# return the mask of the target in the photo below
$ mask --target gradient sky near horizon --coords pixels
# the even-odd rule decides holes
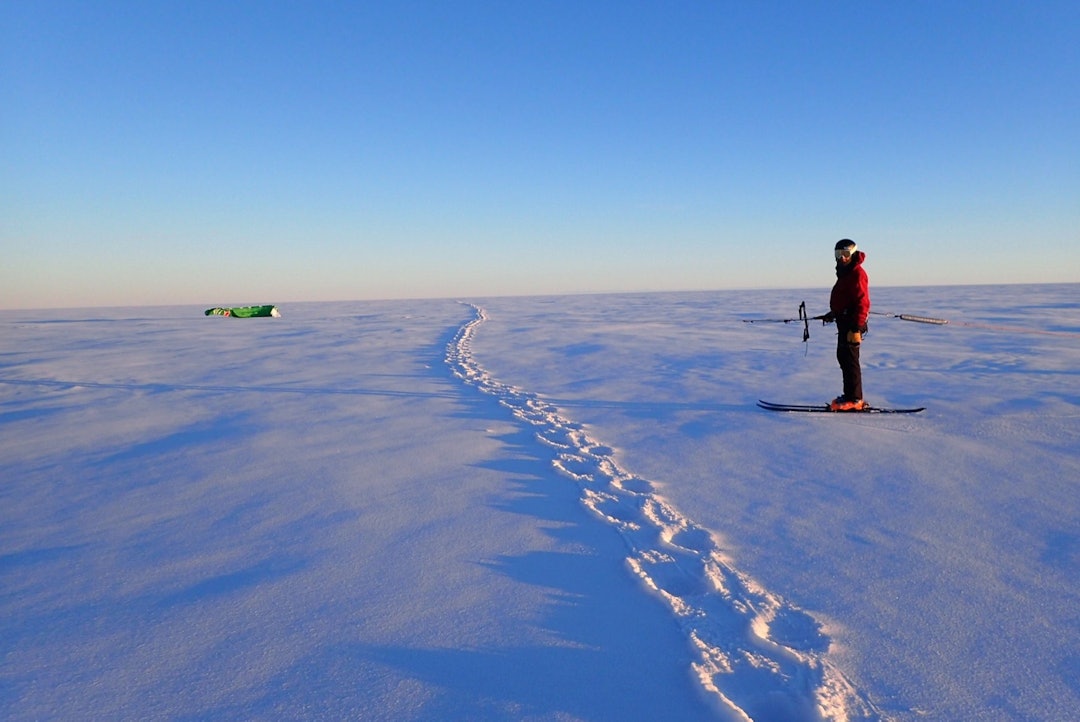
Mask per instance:
[[[0,1],[0,308],[243,303],[638,291],[832,286],[832,244],[850,236],[868,253],[867,268],[875,285],[1080,282],[1080,2],[1034,2],[736,2],[534,1],[364,2]]]

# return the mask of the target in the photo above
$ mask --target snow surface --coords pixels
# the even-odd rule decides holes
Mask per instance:
[[[720,720],[1067,720],[1080,708],[1080,285],[900,289],[874,289],[875,310],[947,318],[945,327],[874,315],[864,349],[865,389],[874,404],[928,406],[919,416],[774,414],[754,407],[757,399],[819,403],[839,392],[833,329],[814,324],[806,346],[796,325],[741,323],[745,319],[794,315],[799,300],[822,313],[828,291],[726,292],[283,305],[281,319],[205,318],[200,307],[0,312],[0,709],[5,719]]]

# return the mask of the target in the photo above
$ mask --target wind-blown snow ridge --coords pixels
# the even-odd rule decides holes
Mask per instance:
[[[591,438],[582,426],[561,415],[557,408],[530,392],[495,380],[476,360],[472,351],[472,339],[487,317],[483,308],[474,305],[475,317],[462,326],[448,346],[446,360],[456,377],[494,397],[518,419],[534,427],[538,440],[551,449],[553,467],[579,485],[583,504],[620,533],[629,548],[628,565],[644,584],[665,600],[697,655],[692,669],[706,692],[726,717],[736,720],[834,721],[881,720],[883,715],[825,657],[830,641],[814,618],[731,566],[712,534],[683,515],[658,494],[655,485],[618,467],[612,449]]]

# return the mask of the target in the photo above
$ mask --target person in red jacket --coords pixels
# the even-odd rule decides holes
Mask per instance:
[[[831,402],[830,409],[834,411],[858,411],[867,407],[863,397],[860,355],[862,336],[866,333],[870,304],[868,277],[863,267],[866,254],[858,250],[855,242],[849,239],[842,239],[835,246],[836,270],[837,280],[831,291],[830,311],[825,320],[836,322],[838,331],[837,358],[843,377],[843,394]]]

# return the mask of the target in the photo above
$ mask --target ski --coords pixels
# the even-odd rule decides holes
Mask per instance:
[[[821,413],[853,414],[868,413],[918,413],[924,411],[926,407],[902,408],[890,408],[867,406],[861,410],[841,411],[834,411],[826,404],[811,405],[799,404],[779,404],[762,400],[759,400],[757,404],[760,408],[771,411],[788,412]]]

